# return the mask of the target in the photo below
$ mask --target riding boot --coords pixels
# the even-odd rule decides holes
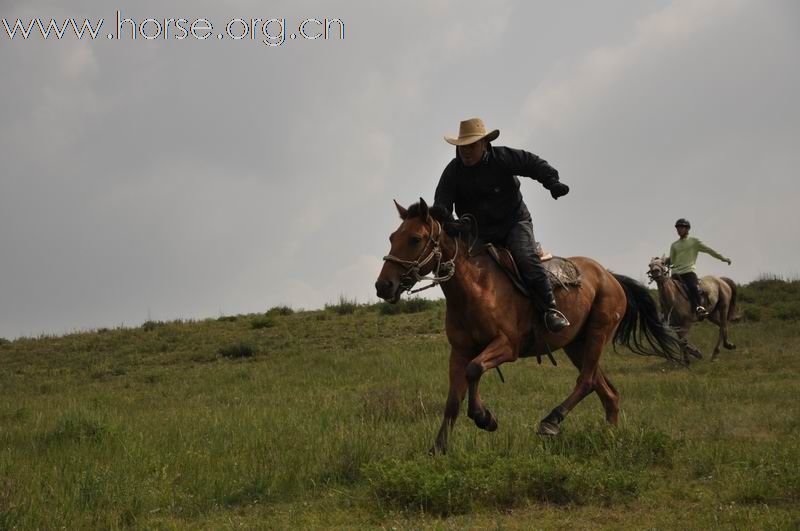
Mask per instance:
[[[546,329],[552,333],[557,333],[570,325],[569,321],[566,318],[563,313],[558,310],[555,299],[551,294],[551,298],[547,305],[547,307],[543,316]]]
[[[695,317],[698,321],[702,321],[707,315],[707,310],[700,304],[699,283],[697,276],[694,272],[690,272],[679,275],[686,288],[687,296],[689,300],[690,307],[693,311]]]
[[[533,234],[532,221],[524,220],[515,224],[510,231],[506,239],[506,243],[514,258],[523,281],[525,285],[531,293],[535,308],[543,312],[543,321],[547,330],[554,333],[558,332],[569,326],[569,322],[557,308],[551,285],[546,271],[535,251],[536,244]]]
[[[708,314],[706,308],[701,304],[700,300],[700,296],[697,289],[696,284],[693,295],[694,295],[693,299],[690,303],[691,307],[694,308],[695,317],[698,321],[702,321]]]
[[[558,310],[556,300],[549,279],[546,274],[534,276],[528,284],[529,289],[532,291],[534,305],[543,310],[543,319],[545,327],[550,333],[557,333],[570,325],[563,313]]]

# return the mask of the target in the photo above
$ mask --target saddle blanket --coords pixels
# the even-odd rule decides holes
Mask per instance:
[[[698,278],[698,295],[700,304],[708,310],[715,307],[719,299],[719,293],[718,284],[709,276]],[[678,276],[671,276],[675,281],[682,296],[688,300],[688,290],[682,278]]]
[[[582,283],[579,268],[569,259],[548,254],[543,256],[540,252],[542,264],[547,272],[553,289],[568,289],[568,286],[578,286]],[[508,275],[517,288],[529,296],[528,290],[524,285],[513,257],[508,249],[491,244],[487,244],[484,249]]]

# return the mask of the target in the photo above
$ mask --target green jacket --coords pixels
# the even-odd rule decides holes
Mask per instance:
[[[673,274],[683,274],[695,271],[695,263],[698,255],[701,251],[723,261],[729,260],[716,251],[706,245],[697,238],[688,236],[672,243],[668,263],[672,269]]]

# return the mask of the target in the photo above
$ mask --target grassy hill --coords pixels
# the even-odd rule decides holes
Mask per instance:
[[[481,432],[467,419],[459,417],[448,456],[426,456],[440,422],[447,386],[447,343],[443,333],[444,303],[412,300],[394,307],[383,304],[362,306],[343,300],[323,310],[306,312],[277,307],[263,314],[230,316],[200,321],[149,322],[138,328],[106,329],[64,336],[0,340],[0,528],[316,528],[339,527],[432,528],[797,528],[800,524],[800,405],[800,282],[765,278],[740,289],[742,320],[730,329],[737,351],[723,351],[717,364],[704,360],[686,369],[624,351],[604,353],[603,367],[621,392],[622,418],[617,429],[606,428],[599,400],[590,396],[567,418],[560,437],[545,440],[535,435],[536,422],[569,394],[577,373],[559,351],[557,367],[526,360],[504,366],[505,385],[492,372],[484,376],[480,393],[501,424],[496,433]],[[708,354],[717,329],[704,322],[691,333],[692,341]]]

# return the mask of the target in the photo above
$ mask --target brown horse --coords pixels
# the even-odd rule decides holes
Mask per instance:
[[[449,366],[449,390],[442,423],[431,452],[446,452],[449,437],[464,397],[468,394],[468,415],[481,430],[494,431],[497,427],[497,420],[482,403],[478,389],[481,375],[488,370],[521,357],[538,356],[563,348],[580,373],[574,388],[567,398],[540,422],[538,432],[545,435],[556,435],[564,418],[583,398],[595,391],[599,395],[608,422],[614,425],[618,421],[619,393],[600,368],[599,361],[604,346],[610,342],[627,346],[637,353],[657,355],[676,360],[681,345],[659,319],[655,302],[645,287],[629,278],[612,274],[594,260],[584,257],[570,258],[580,270],[582,281],[580,287],[556,290],[557,303],[572,324],[557,334],[546,332],[530,299],[517,289],[509,278],[491,258],[485,255],[470,257],[465,239],[457,233],[459,225],[440,207],[429,208],[423,199],[406,209],[395,203],[403,223],[390,237],[391,249],[376,283],[377,296],[395,304],[404,290],[408,290],[427,275],[433,275],[432,280],[441,285],[447,303],[446,334],[451,347]]]
[[[697,319],[679,279],[669,276],[669,269],[665,263],[666,258],[655,257],[649,262],[648,277],[657,284],[662,311],[668,324],[674,328],[683,344],[682,348],[685,364],[689,363],[689,354],[701,360],[703,354],[688,341],[688,331]],[[712,361],[716,360],[719,353],[721,343],[727,350],[735,349],[735,345],[728,341],[727,324],[737,319],[736,310],[737,289],[735,283],[727,277],[705,276],[700,279],[701,286],[708,297],[707,307],[708,319],[719,327],[718,339],[712,354]]]

